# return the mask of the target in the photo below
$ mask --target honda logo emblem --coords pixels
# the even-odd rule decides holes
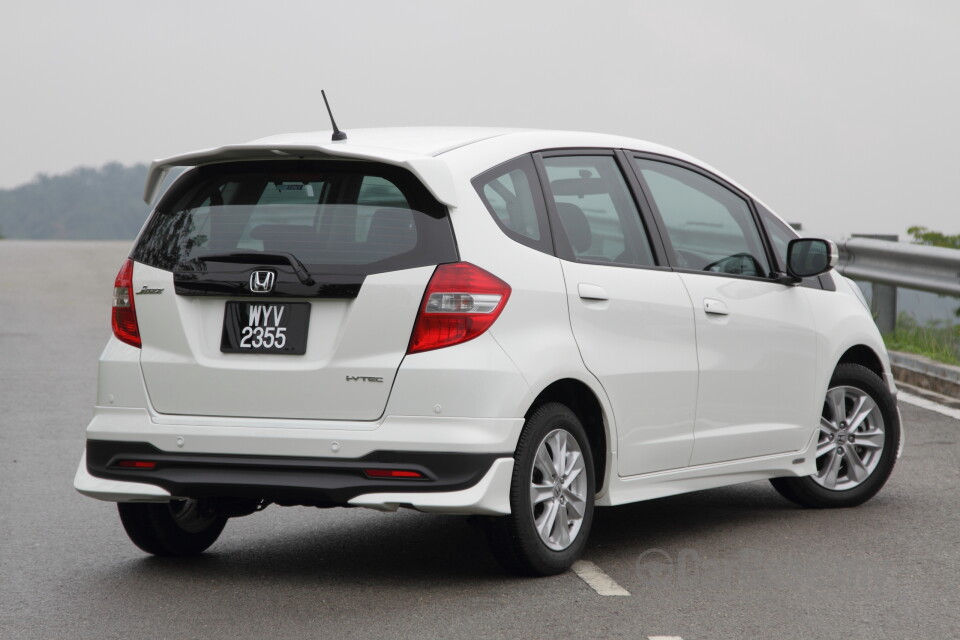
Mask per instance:
[[[275,283],[276,274],[272,271],[255,271],[250,275],[249,285],[250,291],[254,293],[268,293],[272,291]]]

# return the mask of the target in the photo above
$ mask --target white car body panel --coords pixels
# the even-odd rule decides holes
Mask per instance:
[[[222,353],[219,349],[224,320],[224,301],[223,297],[188,297],[174,295],[173,273],[136,263],[133,288],[164,289],[164,294],[135,295],[143,346],[140,362],[153,408],[160,413],[304,419],[374,420],[382,416],[396,372],[404,356],[423,291],[434,269],[427,267],[369,275],[357,299],[321,299],[311,301],[308,350],[304,356]],[[230,298],[257,302],[256,298]]]
[[[808,444],[802,451],[708,464],[617,479],[611,485],[609,492],[597,500],[597,506],[612,506],[653,499],[689,492],[778,477],[793,476],[797,477],[809,475],[815,472],[816,433],[812,433]]]
[[[516,418],[519,407],[526,406],[531,400],[529,387],[519,370],[488,331],[474,340],[450,348],[407,355],[397,374],[387,409],[387,415],[504,418]]]
[[[118,340],[115,336],[111,335],[100,357],[98,365],[98,378],[96,407],[118,408],[125,407],[143,409],[149,406],[140,365],[140,350]]]
[[[81,494],[92,498],[110,502],[168,502],[174,497],[167,491],[155,485],[150,484],[119,481],[94,477],[89,473],[87,468],[86,453],[84,452],[74,478],[74,488]]]
[[[360,458],[378,450],[476,453],[511,454],[516,445],[523,422],[522,418],[473,418],[430,416],[389,416],[371,425],[344,421],[260,420],[241,420],[233,418],[208,418],[160,416],[142,408],[96,407],[94,416],[87,428],[87,439],[147,442],[162,451],[186,453],[219,453],[239,455],[312,456],[336,459]]]
[[[598,379],[610,397],[617,423],[618,474],[622,476],[686,467],[693,449],[698,377],[696,338],[690,300],[678,274],[666,271],[563,262],[572,328],[586,366]]]
[[[832,271],[837,287],[837,292],[810,290],[808,294],[814,319],[818,344],[818,361],[820,365],[817,370],[818,391],[825,395],[834,366],[848,350],[856,347],[868,349],[880,362],[884,373],[883,378],[892,394],[896,395],[897,390],[890,366],[889,358],[880,333],[869,312],[855,293],[857,285],[838,273]]]
[[[689,464],[693,466],[798,450],[808,441],[811,426],[819,423],[821,395],[816,385],[817,352],[807,288],[704,274],[682,273],[680,277],[690,293],[697,324],[696,341],[700,372],[694,449]],[[723,311],[707,311],[711,302],[723,305]]]
[[[420,493],[372,493],[359,496],[350,500],[351,505],[369,508],[381,511],[395,511],[400,507],[412,508],[423,512],[464,515],[508,515],[511,511],[509,495],[514,463],[513,458],[505,458],[495,461],[489,471],[476,485],[464,490],[452,492]]]

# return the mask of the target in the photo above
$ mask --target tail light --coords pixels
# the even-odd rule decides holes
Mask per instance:
[[[413,331],[408,350],[410,354],[442,348],[472,340],[486,331],[496,320],[505,306],[511,292],[510,286],[492,274],[470,263],[460,262],[438,266],[427,288]]]
[[[141,348],[141,341],[136,314],[132,279],[133,269],[133,260],[127,259],[121,268],[116,278],[114,287],[112,317],[112,326],[113,332],[118,339],[137,348]]]

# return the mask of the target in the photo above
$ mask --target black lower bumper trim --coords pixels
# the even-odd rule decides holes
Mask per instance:
[[[181,453],[165,452],[145,442],[87,440],[87,467],[90,474],[99,478],[156,485],[179,497],[202,498],[240,498],[261,499],[280,504],[320,506],[344,506],[355,496],[377,492],[441,492],[462,490],[474,485],[485,475],[495,460],[510,454],[481,454],[377,451],[358,459],[345,460],[324,458]],[[425,477],[396,479],[367,478],[364,468],[415,470]],[[155,467],[134,469],[117,466],[122,460],[155,463]]]

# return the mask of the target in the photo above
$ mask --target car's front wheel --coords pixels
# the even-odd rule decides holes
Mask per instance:
[[[901,438],[899,416],[893,396],[877,375],[865,367],[854,364],[840,364],[834,374],[823,405],[816,454],[817,473],[801,478],[777,478],[770,481],[781,495],[801,506],[823,508],[856,506],[870,499],[883,487],[894,467]]]
[[[577,416],[567,407],[558,403],[548,403],[538,408],[527,421],[521,434],[516,452],[510,497],[511,515],[489,519],[488,529],[492,548],[496,557],[508,570],[525,575],[553,575],[567,570],[582,553],[592,522],[595,489],[593,460],[587,436]]]
[[[118,503],[118,509],[121,521],[126,532],[133,543],[145,552],[160,556],[188,556],[200,554],[215,542],[225,527],[227,518],[218,515],[203,513],[200,502],[194,499],[176,500],[166,503]]]

